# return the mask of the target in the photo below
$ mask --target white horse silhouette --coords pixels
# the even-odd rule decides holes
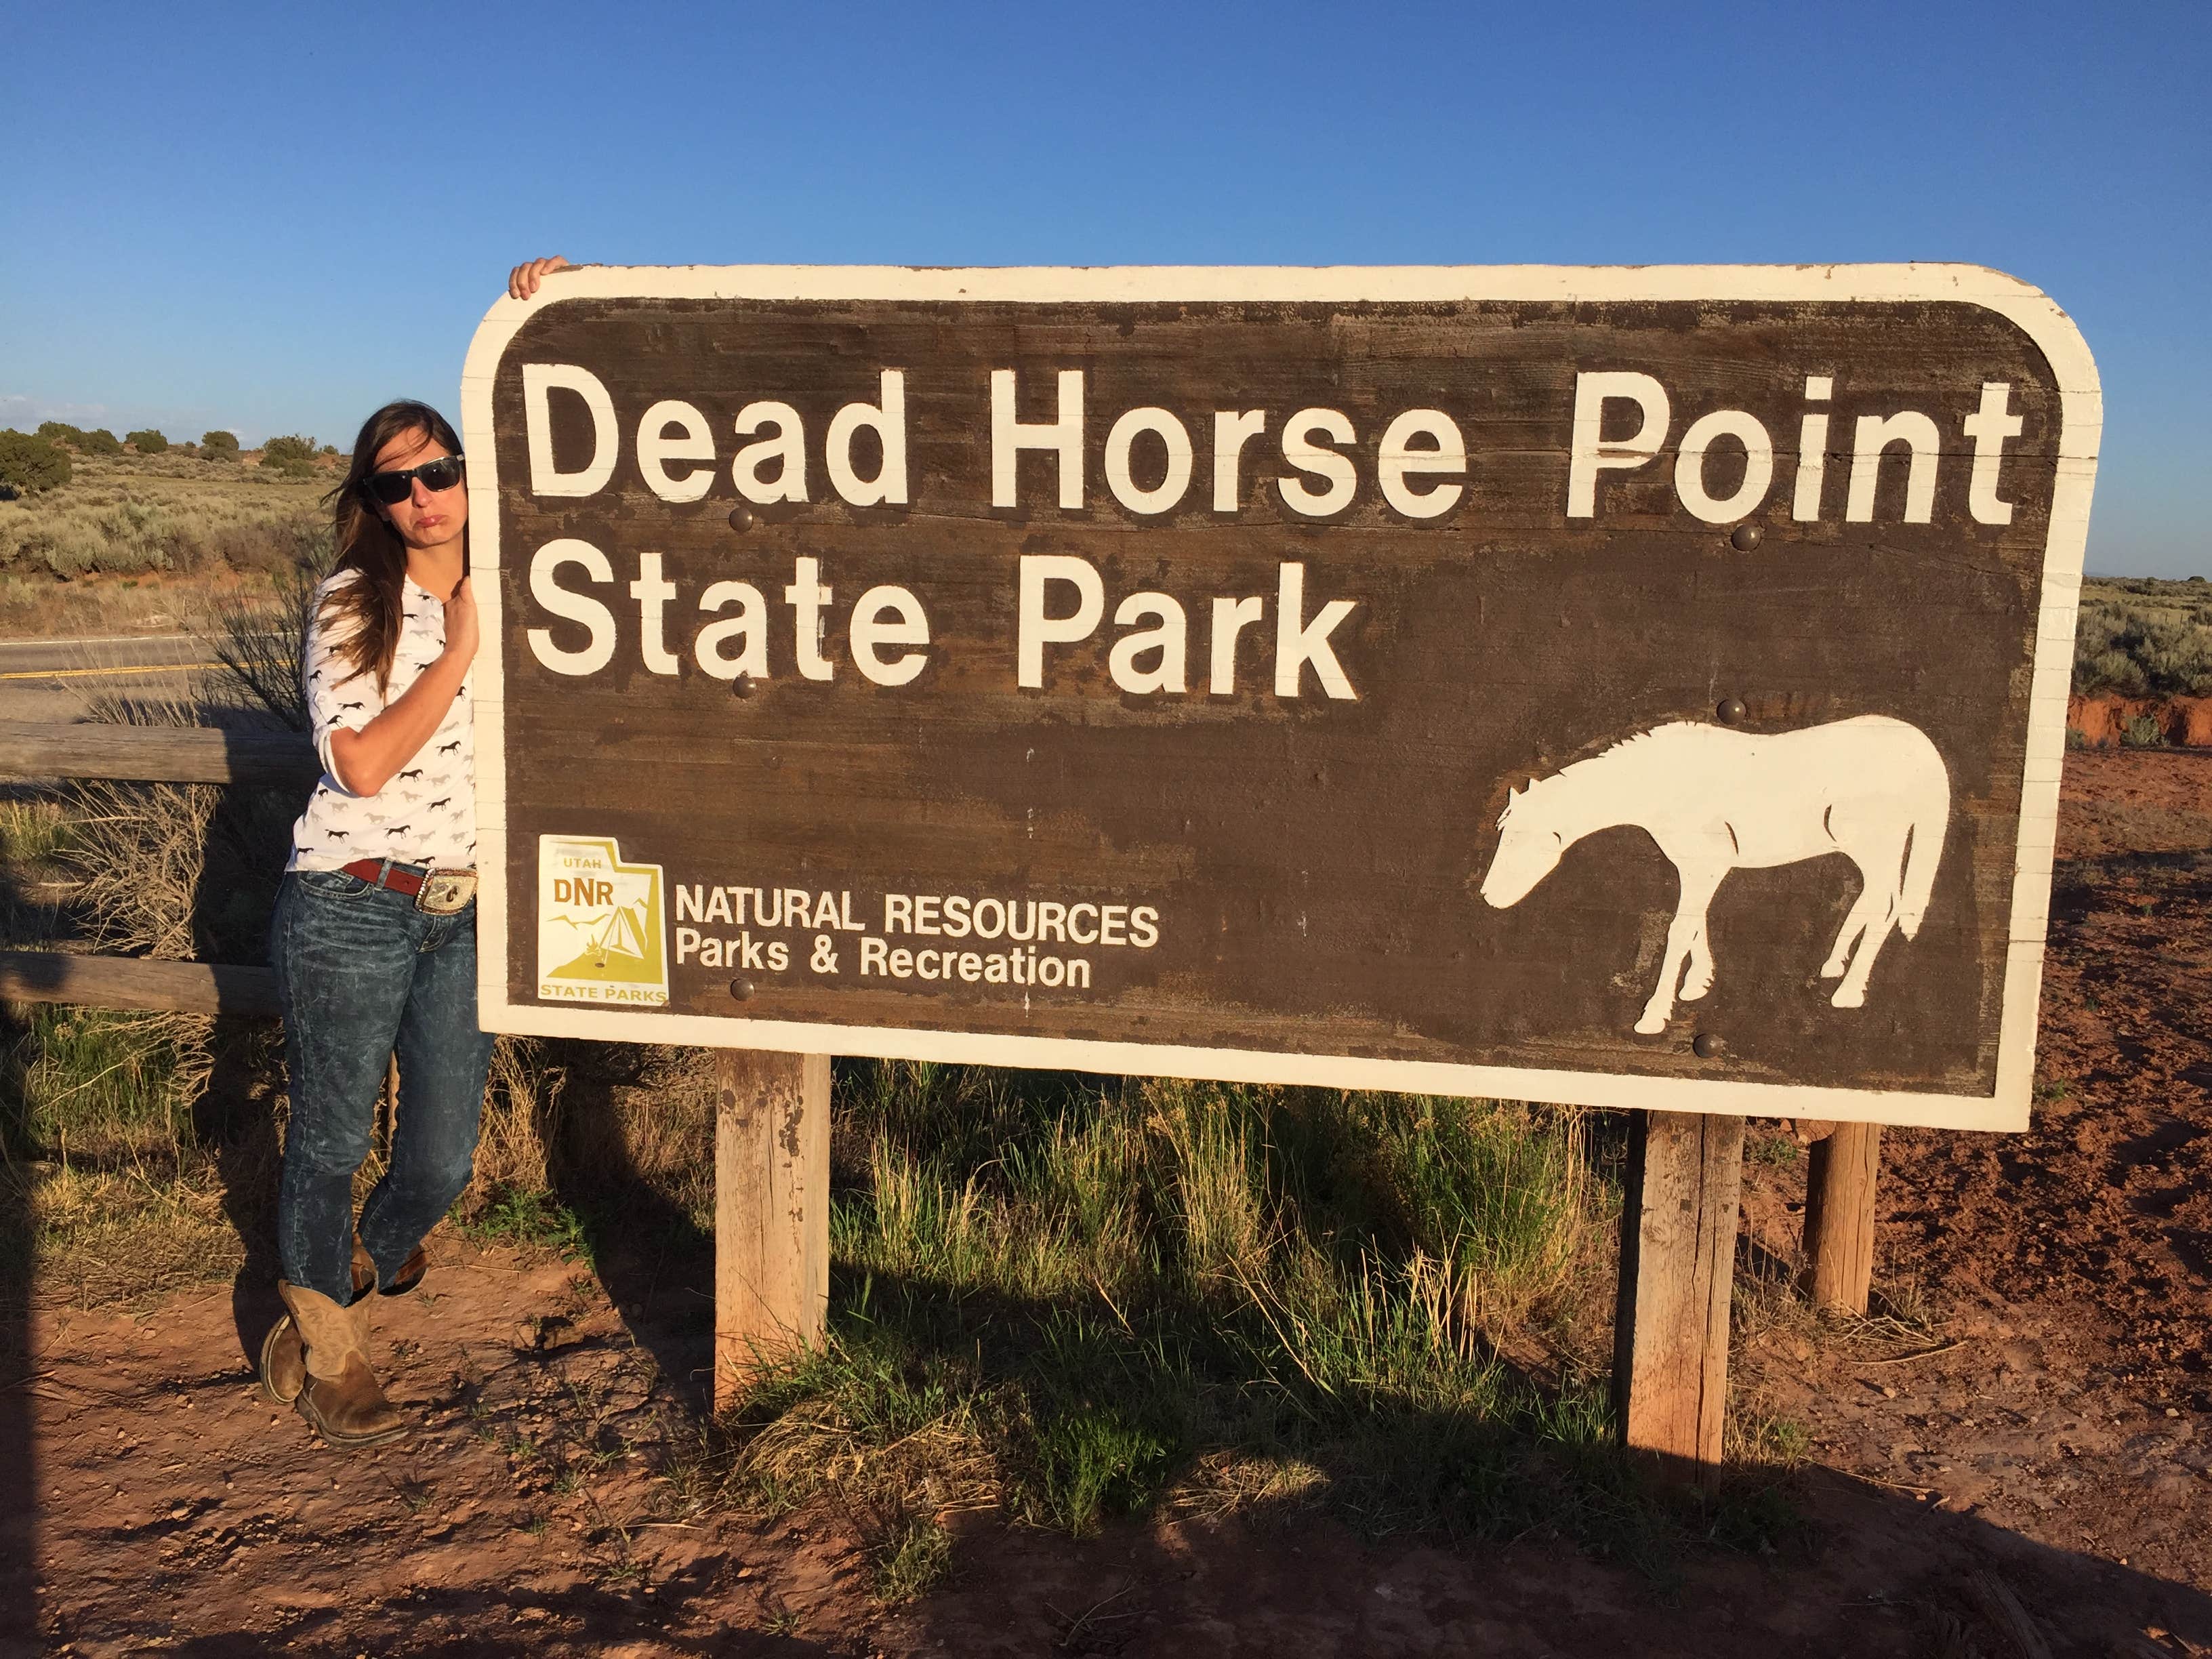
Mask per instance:
[[[1500,842],[1480,891],[1493,908],[1513,906],[1557,866],[1565,848],[1599,829],[1631,824],[1643,827],[1677,867],[1680,891],[1658,984],[1633,1029],[1648,1036],[1665,1030],[1676,1000],[1699,1000],[1711,988],[1715,969],[1707,940],[1707,908],[1723,878],[1735,867],[1768,868],[1840,852],[1856,864],[1863,884],[1820,971],[1824,977],[1843,976],[1832,1006],[1861,1007],[1875,958],[1893,927],[1914,938],[1923,917],[1945,839],[1951,798],[1948,769],[1931,741],[1912,725],[1869,714],[1787,733],[1762,736],[1692,721],[1660,726],[1513,793],[1498,822]]]

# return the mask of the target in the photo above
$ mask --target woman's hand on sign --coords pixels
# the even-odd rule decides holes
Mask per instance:
[[[526,300],[531,298],[537,291],[544,276],[551,272],[571,268],[563,256],[556,255],[532,260],[517,265],[511,270],[507,292],[511,297]]]
[[[465,665],[473,659],[479,644],[478,613],[469,576],[464,575],[445,604],[445,654]]]

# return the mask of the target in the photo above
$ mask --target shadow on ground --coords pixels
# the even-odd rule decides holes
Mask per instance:
[[[1830,1471],[1814,1470],[1793,1483],[1811,1528],[1805,1546],[1771,1557],[1696,1552],[1658,1577],[1597,1561],[1555,1540],[1455,1547],[1416,1537],[1369,1542],[1322,1520],[1260,1515],[1223,1526],[1127,1527],[1089,1544],[976,1528],[961,1541],[950,1587],[892,1620],[875,1638],[887,1651],[1015,1656],[1058,1651],[1149,1659],[1173,1655],[1680,1655],[1685,1659],[1774,1659],[1777,1655],[1940,1656],[2041,1652],[2097,1656],[2178,1654],[2212,1644],[2212,1597],[2110,1562],[2049,1548],[1967,1516],[1948,1514]]]

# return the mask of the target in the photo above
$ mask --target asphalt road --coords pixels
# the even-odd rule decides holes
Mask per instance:
[[[141,696],[181,693],[189,686],[194,671],[204,669],[212,659],[204,643],[185,635],[0,641],[0,720],[67,722],[84,718],[92,695],[118,692]]]

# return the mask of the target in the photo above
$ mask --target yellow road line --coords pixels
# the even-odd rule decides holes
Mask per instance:
[[[140,675],[164,672],[214,669],[221,665],[215,663],[178,663],[118,667],[101,667],[6,672],[0,673],[0,681],[60,678],[136,674]]]

